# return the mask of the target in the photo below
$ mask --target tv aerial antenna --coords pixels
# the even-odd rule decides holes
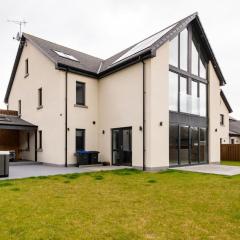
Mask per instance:
[[[16,36],[17,37],[13,37],[14,40],[20,41],[21,40],[22,32],[22,27],[26,25],[28,23],[24,20],[20,21],[14,20],[7,20],[7,22],[9,22],[19,25],[19,31]]]

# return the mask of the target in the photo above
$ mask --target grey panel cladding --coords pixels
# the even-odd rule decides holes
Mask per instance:
[[[197,116],[188,114],[173,112],[170,111],[169,114],[169,120],[170,124],[178,124],[190,126],[197,127],[208,127],[208,118],[204,117]]]

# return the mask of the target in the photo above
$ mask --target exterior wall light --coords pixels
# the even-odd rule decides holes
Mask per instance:
[[[163,126],[163,122],[160,122],[159,125],[162,126]]]
[[[139,126],[139,131],[142,131],[143,130],[142,126]]]
[[[105,132],[106,131],[102,130],[102,134],[105,134]]]

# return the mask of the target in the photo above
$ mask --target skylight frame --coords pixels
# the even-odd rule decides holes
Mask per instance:
[[[80,62],[77,58],[72,55],[56,50],[53,50],[57,55],[63,58],[67,58],[66,59],[78,62]]]

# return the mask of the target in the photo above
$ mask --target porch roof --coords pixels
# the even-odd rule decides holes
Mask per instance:
[[[33,131],[37,130],[38,126],[35,125],[22,119],[18,116],[10,115],[4,115],[0,114],[0,129],[18,130],[28,130]]]

